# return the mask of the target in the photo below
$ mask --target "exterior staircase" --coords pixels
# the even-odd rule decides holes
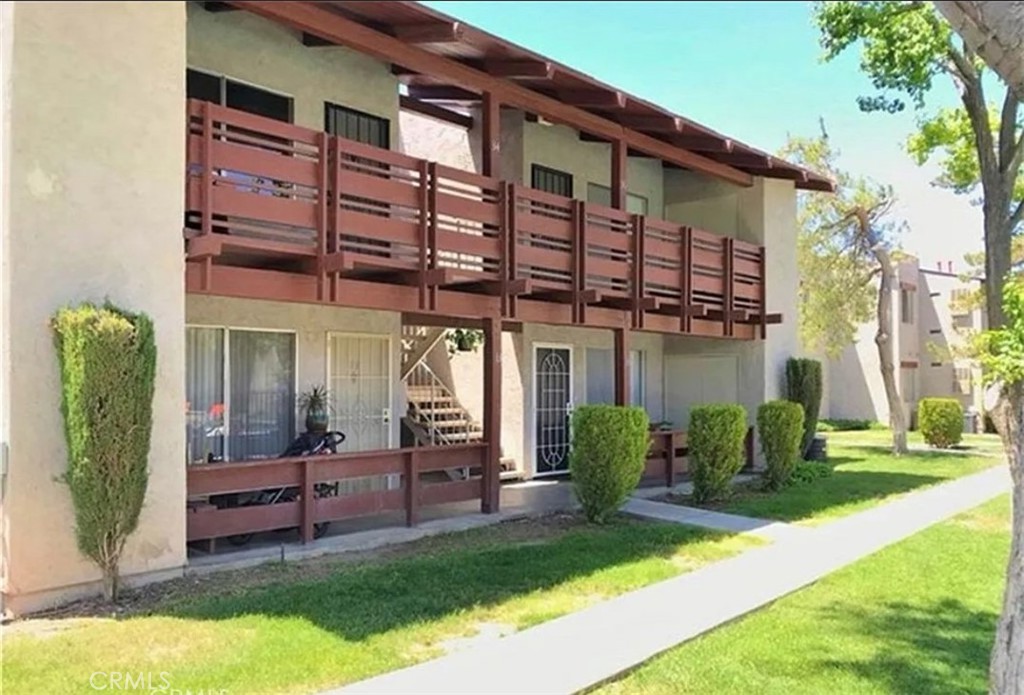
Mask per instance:
[[[462,405],[449,387],[438,378],[425,362],[427,356],[444,338],[446,329],[426,326],[402,326],[402,356],[401,377],[406,388],[408,409],[403,421],[415,438],[417,444],[429,446],[479,442],[482,438],[482,428]]]

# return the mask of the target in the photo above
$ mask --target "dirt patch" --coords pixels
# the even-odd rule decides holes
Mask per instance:
[[[39,630],[59,630],[71,618],[121,618],[149,613],[182,601],[236,594],[254,588],[296,581],[309,582],[328,577],[343,568],[374,565],[410,557],[476,549],[494,545],[502,546],[545,543],[584,526],[586,522],[579,513],[555,513],[547,515],[508,521],[485,527],[429,537],[410,542],[368,550],[347,552],[296,561],[272,562],[250,568],[190,576],[123,591],[119,603],[113,604],[100,598],[83,600],[52,610],[26,616],[6,627],[32,622],[40,624]],[[61,626],[43,626],[54,622],[49,619],[61,619]]]

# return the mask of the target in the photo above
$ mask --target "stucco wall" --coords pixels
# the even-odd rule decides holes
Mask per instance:
[[[411,111],[402,110],[399,119],[399,145],[400,151],[411,156],[436,162],[462,170],[476,172],[480,171],[480,140],[478,136],[479,128],[468,129]]]
[[[561,125],[547,125],[535,122],[526,122],[523,127],[523,182],[529,185],[533,163],[573,174],[573,197],[586,201],[588,182],[608,187],[611,183],[611,144],[581,141],[577,129]],[[629,157],[627,169],[627,188],[630,193],[647,198],[649,215],[661,218],[663,205],[663,168],[660,159]]]
[[[326,385],[328,378],[327,350],[329,333],[343,333],[388,336],[391,341],[391,372],[394,377],[394,386],[392,391],[391,446],[397,446],[399,441],[400,417],[405,411],[405,391],[397,377],[400,369],[401,317],[399,313],[295,303],[274,302],[188,294],[186,301],[186,321],[188,325],[295,331],[298,387],[300,393],[317,385]]]
[[[302,44],[300,33],[247,12],[208,12],[194,2],[188,2],[187,51],[188,67],[217,73],[291,96],[294,100],[294,123],[317,130],[324,130],[324,101],[352,108],[390,120],[393,147],[398,141],[399,92],[397,77],[392,75],[389,65],[341,46],[309,48]]]
[[[60,410],[60,382],[49,319],[59,307],[87,300],[112,302],[148,313],[154,320],[158,352],[149,489],[138,528],[126,546],[121,572],[128,575],[180,568],[185,561],[185,493],[184,446],[180,428],[163,425],[181,421],[184,398],[182,201],[185,7],[178,3],[52,2],[4,4],[5,36],[15,39],[5,66],[13,80],[4,93],[4,126],[11,143],[4,194],[4,297],[5,373],[10,465],[3,508],[5,548],[5,608],[16,612],[38,607],[69,593],[98,589],[99,571],[77,551],[73,533],[74,519],[68,489],[56,480],[67,466]]]

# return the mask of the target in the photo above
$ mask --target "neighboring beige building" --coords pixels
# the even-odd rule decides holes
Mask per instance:
[[[565,474],[570,436],[567,417],[579,403],[634,403],[681,431],[695,404],[725,400],[755,407],[781,393],[783,362],[797,352],[796,189],[831,190],[830,182],[571,69],[413,3],[270,3],[0,2],[2,88],[0,298],[1,587],[5,613],[23,613],[97,591],[99,572],[76,551],[69,491],[57,480],[67,466],[50,318],[62,305],[108,299],[154,318],[158,351],[150,484],[139,527],[129,541],[122,568],[129,585],[182,574],[194,554],[275,530],[300,529],[286,539],[313,542],[328,521],[334,533],[369,523],[417,523],[422,509],[478,501],[477,510],[498,511],[501,478]],[[337,456],[281,460],[280,453],[303,427],[295,395],[322,383],[335,398],[331,426],[348,436]],[[476,351],[448,353],[443,333],[454,326],[481,331],[487,342]],[[244,496],[275,488],[294,492],[272,506],[251,505]],[[335,493],[321,495],[321,483],[341,482]]]
[[[979,368],[974,362],[961,356],[965,334],[984,329],[984,313],[980,308],[964,309],[963,295],[977,293],[983,281],[980,277],[967,279],[956,273],[952,262],[939,262],[936,269],[921,268],[916,258],[910,258],[899,264],[893,292],[894,322],[894,353],[899,373],[899,386],[908,422],[916,427],[916,408],[920,399],[928,397],[956,397],[966,409],[982,412],[982,392]],[[874,340],[878,324],[870,320],[859,328],[854,342],[836,359],[827,361],[828,396],[823,408],[823,416],[840,419],[865,419],[889,422],[889,409],[880,373],[877,347]]]

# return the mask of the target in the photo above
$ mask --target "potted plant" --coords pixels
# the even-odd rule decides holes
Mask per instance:
[[[328,431],[330,416],[330,406],[329,397],[326,387],[318,385],[299,395],[298,403],[300,408],[305,414],[305,427],[308,432],[322,433]]]
[[[448,345],[449,353],[475,351],[479,345],[483,342],[483,334],[481,330],[457,328],[451,330],[446,334],[446,338]]]

